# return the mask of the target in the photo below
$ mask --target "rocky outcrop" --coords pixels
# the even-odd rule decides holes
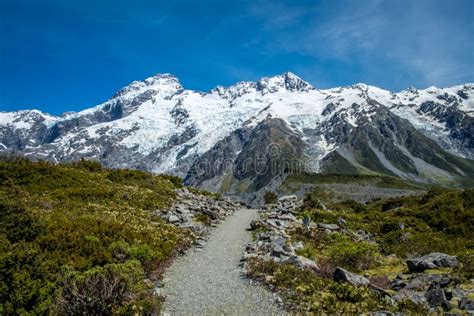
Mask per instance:
[[[302,243],[291,243],[288,235],[284,230],[304,225],[302,220],[296,218],[293,214],[300,205],[301,207],[301,201],[297,201],[296,196],[286,196],[279,199],[277,204],[271,205],[264,209],[260,209],[260,219],[251,223],[249,230],[259,230],[263,228],[265,232],[256,232],[256,243],[249,244],[246,249],[242,259],[244,262],[251,258],[266,260],[271,260],[275,262],[292,264],[302,269],[318,270],[319,268],[316,262],[308,258],[296,254],[296,250],[303,248]]]
[[[406,263],[410,272],[422,272],[428,269],[436,269],[448,267],[455,267],[459,264],[456,256],[452,256],[440,253],[432,253],[421,257],[406,260]]]
[[[198,192],[192,192],[185,187],[176,190],[177,196],[177,201],[168,209],[156,212],[156,214],[168,222],[179,227],[191,230],[196,235],[201,238],[196,239],[196,245],[201,248],[205,242],[204,237],[209,233],[212,227],[214,227],[228,216],[245,207],[238,203],[233,202],[226,198],[222,198],[215,196],[202,194]]]

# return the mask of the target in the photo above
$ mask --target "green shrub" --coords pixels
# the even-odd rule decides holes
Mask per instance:
[[[455,272],[461,277],[465,280],[472,280],[474,277],[474,250],[470,249],[466,250],[458,255],[458,259],[460,264],[457,268]]]
[[[331,236],[331,240],[327,246],[328,250],[328,255],[332,264],[348,269],[355,272],[370,269],[378,265],[379,253],[377,245],[375,244],[363,241],[352,241],[347,235],[335,234]]]
[[[113,314],[121,308],[137,303],[135,301],[141,294],[138,288],[143,287],[141,283],[144,277],[144,272],[138,261],[129,261],[122,264],[109,264],[102,267],[91,269],[83,273],[72,273],[66,276],[60,291],[57,307],[57,311],[61,314],[68,315],[108,315]]]
[[[173,183],[176,188],[182,188],[183,186],[183,182],[181,178],[176,176],[168,175],[161,175],[161,178],[168,180]]]
[[[72,166],[76,168],[81,168],[88,171],[93,172],[98,172],[103,170],[101,163],[98,161],[82,159],[81,160],[71,163]]]
[[[201,213],[202,214],[198,214],[194,219],[198,222],[205,223],[203,224],[210,225],[211,223],[211,219],[207,214]]]
[[[278,197],[277,196],[274,192],[268,191],[267,190],[264,194],[264,203],[267,204],[276,204],[277,202]]]

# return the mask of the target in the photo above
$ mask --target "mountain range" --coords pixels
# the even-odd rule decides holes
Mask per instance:
[[[185,89],[176,77],[170,74],[159,74],[141,81],[135,81],[120,90],[107,101],[94,107],[78,112],[68,112],[56,117],[37,110],[0,112],[0,152],[20,154],[35,160],[42,159],[57,162],[77,160],[82,158],[98,160],[107,167],[140,169],[156,173],[169,173],[182,177],[187,184],[222,193],[242,195],[263,191],[280,183],[287,175],[295,172],[343,174],[386,175],[420,183],[435,183],[449,185],[471,185],[474,172],[474,83],[444,88],[431,87],[423,90],[412,88],[396,93],[365,84],[327,89],[318,89],[294,74],[287,72],[280,75],[262,78],[256,82],[240,82],[228,87],[218,86],[207,93]]]

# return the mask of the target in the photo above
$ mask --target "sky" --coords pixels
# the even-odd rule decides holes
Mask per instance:
[[[34,108],[53,114],[84,109],[104,102],[122,87],[135,80],[142,80],[157,73],[171,73],[177,76],[185,88],[206,91],[218,85],[227,86],[239,81],[255,81],[262,77],[291,71],[318,88],[326,88],[349,85],[360,82],[397,92],[411,86],[422,88],[430,86],[444,87],[474,81],[474,0],[335,0],[319,1],[239,0],[201,1],[80,0],[0,0],[0,111],[7,111]]]

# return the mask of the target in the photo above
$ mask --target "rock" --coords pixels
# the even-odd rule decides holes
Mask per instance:
[[[431,287],[428,290],[425,295],[427,301],[430,307],[435,308],[439,306],[440,306],[446,311],[447,311],[451,309],[451,305],[446,297],[444,290],[440,287],[438,283],[433,283]]]
[[[176,213],[181,214],[185,214],[189,213],[188,208],[187,210],[184,206],[180,205],[177,205],[175,208]]]
[[[255,253],[256,251],[256,249],[254,245],[250,244],[249,243],[246,247],[245,251],[248,253]]]
[[[292,214],[290,213],[286,213],[288,214],[281,215],[279,218],[279,219],[293,222],[297,220],[296,217]]]
[[[426,294],[422,292],[412,291],[401,291],[394,296],[393,297],[394,299],[399,302],[404,300],[406,299],[411,301],[416,304],[425,304],[427,303],[425,295]]]
[[[371,282],[366,278],[360,275],[344,270],[343,268],[337,267],[333,275],[333,279],[336,281],[341,282],[347,282],[355,286],[368,286]]]
[[[318,223],[318,227],[324,229],[331,231],[339,231],[340,229],[340,227],[336,224],[330,224]]]
[[[279,229],[281,229],[287,226],[282,222],[278,220],[273,220],[269,219],[265,221],[267,222],[265,223],[267,223],[274,228]]]
[[[178,223],[180,222],[180,218],[177,216],[173,214],[169,214],[168,217],[168,222],[172,224]]]
[[[207,215],[212,219],[215,220],[220,218],[220,216],[218,212],[205,208],[204,209],[203,207],[202,212]]]
[[[280,236],[280,237],[275,238],[272,242],[272,244],[282,246],[284,246],[287,240],[286,239],[286,238]]]
[[[260,257],[257,254],[253,253],[244,253],[243,257],[242,257],[241,261],[246,261],[250,259],[256,258]]]
[[[267,234],[269,233],[262,232],[257,234],[257,238],[258,240],[267,241],[271,239],[271,235]]]
[[[347,226],[347,223],[343,218],[339,217],[337,221],[338,225],[343,226]]]
[[[300,256],[292,255],[294,256],[291,256],[285,261],[286,263],[294,265],[302,269],[308,269],[315,270],[315,271],[319,270],[319,265],[318,267],[317,263],[310,259]]]
[[[309,217],[305,216],[303,219],[303,225],[307,228],[309,228],[311,223],[311,219]]]
[[[399,276],[397,276],[397,278],[391,282],[390,287],[390,289],[397,291],[399,291],[404,288],[406,287],[407,283]]]
[[[295,203],[297,200],[297,196],[295,195],[287,195],[289,196],[284,196],[278,199],[278,202],[291,202]]]
[[[447,287],[451,282],[452,280],[450,276],[446,275],[447,276],[443,276],[439,282],[440,287],[443,288]]]
[[[300,259],[302,263],[302,267],[305,269],[310,269],[316,271],[320,270],[319,269],[319,267],[316,262],[310,259],[306,258],[302,256],[299,256]]]
[[[439,282],[443,277],[443,275],[429,274],[417,274],[412,276],[408,283],[405,287],[405,290],[426,291],[434,282]]]
[[[298,242],[296,242],[292,244],[293,249],[296,250],[300,250],[304,248],[304,244],[300,241]]]
[[[382,311],[377,311],[370,314],[372,316],[390,316],[394,315],[394,314],[388,311],[386,311],[380,310]]]
[[[197,239],[195,243],[196,247],[202,248],[206,245],[206,241],[205,241],[201,239]]]
[[[253,231],[257,229],[259,225],[258,226],[258,221],[252,220],[250,223],[250,228],[247,230]]]
[[[279,257],[280,255],[284,255],[287,253],[283,250],[282,246],[275,244],[274,246],[273,244],[272,250],[272,254],[275,256]]]
[[[474,300],[470,299],[466,297],[463,297],[459,303],[459,309],[469,311],[474,311]]]
[[[195,230],[197,229],[197,225],[191,222],[187,222],[185,223],[184,223],[180,225],[178,225],[182,228],[186,228],[190,229]]]
[[[270,275],[266,275],[265,278],[265,283],[270,284],[273,282],[274,278],[274,277]]]
[[[456,256],[451,256],[446,254],[438,253],[431,253],[431,254],[424,256],[416,258],[406,260],[406,263],[410,272],[422,272],[428,269],[436,269],[446,267],[454,267],[458,265],[458,261]]]
[[[459,288],[454,288],[452,291],[452,295],[453,297],[459,299],[457,300],[461,300],[466,297],[467,297],[467,292]]]

